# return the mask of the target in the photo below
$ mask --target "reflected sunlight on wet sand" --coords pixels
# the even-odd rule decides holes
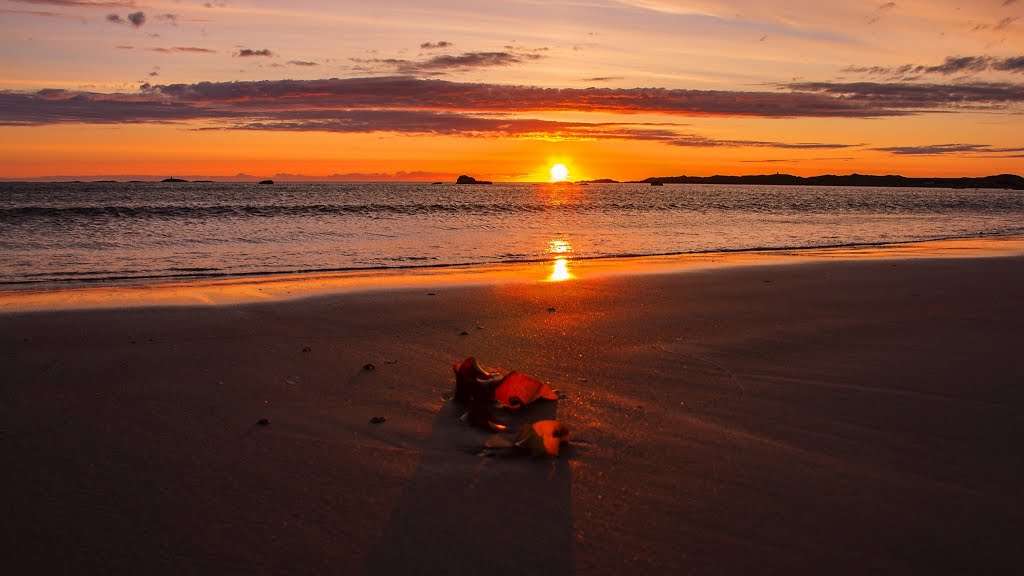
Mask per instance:
[[[629,258],[573,259],[571,245],[561,238],[549,241],[550,261],[428,268],[415,268],[249,277],[145,284],[93,286],[47,290],[15,290],[0,292],[0,312],[31,310],[86,308],[109,308],[156,305],[220,305],[290,299],[334,293],[487,284],[554,282],[591,279],[628,274],[652,274],[684,272],[734,266],[788,264],[826,260],[845,260],[1004,256],[1024,253],[1024,237],[994,237],[988,238],[940,240],[916,243],[795,250],[717,252]]]

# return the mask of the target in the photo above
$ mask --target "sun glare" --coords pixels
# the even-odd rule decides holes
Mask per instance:
[[[573,252],[572,246],[568,240],[560,238],[552,239],[548,244],[548,253],[558,255],[553,263],[552,271],[547,280],[553,282],[557,282],[572,279],[573,275],[569,271],[567,256]]]
[[[552,271],[548,277],[548,281],[553,282],[560,282],[574,278],[573,277],[568,268],[568,260],[564,258],[559,258],[554,261]]]
[[[550,172],[551,182],[556,182],[563,181],[567,180],[569,173],[569,169],[563,164],[559,163],[554,165],[550,168]]]

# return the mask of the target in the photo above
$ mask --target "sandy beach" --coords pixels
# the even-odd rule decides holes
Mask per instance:
[[[446,282],[440,275],[374,289],[314,290],[306,298],[256,300],[257,286],[285,292],[283,285],[244,281],[227,291],[251,296],[236,303],[205,285],[206,300],[116,299],[141,288],[102,288],[104,302],[65,294],[8,295],[0,319],[0,444],[4,458],[3,566],[7,574],[836,574],[1017,573],[1024,505],[1019,489],[1024,475],[1024,300],[1024,255],[1015,249],[996,257],[949,257],[878,249],[868,258],[822,252],[732,265],[585,275],[565,282],[513,281]],[[483,458],[470,453],[490,436],[461,423],[451,400],[452,364],[470,355],[501,371],[519,370],[548,382],[566,398],[532,406],[506,420],[558,418],[572,429],[570,446],[559,459]]]

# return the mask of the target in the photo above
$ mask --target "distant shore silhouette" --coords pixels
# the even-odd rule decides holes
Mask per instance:
[[[643,183],[686,184],[731,184],[776,185],[838,186],[879,187],[921,187],[944,188],[979,188],[1024,189],[1024,177],[1012,174],[1004,174],[981,177],[940,177],[918,178],[895,175],[863,175],[854,173],[849,175],[825,175],[809,177],[803,177],[785,174],[734,176],[717,175],[708,177],[688,176],[652,177],[637,182]]]
[[[833,187],[868,187],[953,188],[957,189],[974,188],[1024,190],[1024,177],[1014,174],[1003,174],[978,177],[909,177],[898,175],[869,175],[853,173],[848,175],[824,175],[804,177],[786,174],[689,176],[653,176],[640,180],[622,181],[606,178],[579,180],[576,184],[654,183],[671,184],[706,184],[771,185],[784,186],[795,185]],[[263,178],[253,176],[243,180],[232,177],[222,177],[198,176],[191,179],[136,176],[99,175],[95,176],[49,176],[25,178],[0,178],[1,183],[35,183],[58,182],[72,183],[161,182],[181,182],[204,183],[210,182],[255,184],[268,181]],[[321,177],[308,177],[304,175],[290,175],[285,178],[276,178],[275,182],[381,182],[442,184],[442,181],[394,180],[326,180]],[[463,175],[455,182],[459,184],[491,184],[492,182]]]

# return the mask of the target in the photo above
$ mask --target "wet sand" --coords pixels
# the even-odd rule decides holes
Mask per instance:
[[[1024,256],[904,259],[892,254],[851,260],[811,255],[794,264],[696,268],[668,273],[597,274],[564,282],[504,281],[466,285],[441,282],[231,305],[123,306],[115,308],[22,311],[0,314],[2,491],[7,501],[1,541],[6,573],[484,574],[1015,573],[1018,567],[1024,469]],[[446,395],[452,388],[451,364],[469,355],[502,370],[517,369],[550,382],[566,399],[533,407],[509,420],[557,417],[573,429],[571,448],[558,460],[485,458],[469,453],[489,436],[463,425]]]

